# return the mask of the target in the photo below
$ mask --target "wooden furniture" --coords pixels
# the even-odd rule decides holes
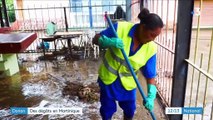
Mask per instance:
[[[68,48],[71,56],[72,54],[72,45],[71,45],[73,37],[74,38],[79,37],[85,33],[81,31],[71,31],[69,32],[55,32],[57,33],[53,36],[61,37],[59,38],[67,40]]]
[[[56,51],[57,47],[56,40],[60,38],[59,36],[46,36],[42,38],[40,38],[42,41],[42,45],[44,45],[44,42],[53,42],[54,44],[54,51]],[[43,53],[44,59],[46,56],[46,51],[44,46],[42,46]]]
[[[57,32],[53,35],[49,36],[47,36],[40,38],[42,41],[43,46],[44,44],[44,42],[53,42],[54,44],[54,52],[56,52],[57,48],[57,42],[55,41],[60,40],[66,40],[67,42],[68,47],[69,51],[69,56],[72,56],[72,39],[78,37],[84,33],[80,31],[71,31],[69,32]],[[45,58],[49,59],[53,57],[55,58],[54,55],[51,55],[47,56],[46,51],[44,47],[42,47],[44,59],[47,59]]]

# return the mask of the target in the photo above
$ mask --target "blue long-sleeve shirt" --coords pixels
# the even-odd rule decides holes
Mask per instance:
[[[135,100],[136,98],[136,89],[134,89],[130,91],[128,91],[123,87],[119,77],[117,77],[117,78],[112,84],[108,85],[106,85],[102,82],[100,78],[98,78],[98,81],[102,91],[104,91],[104,94],[108,96],[110,98],[115,99],[119,101],[131,100]],[[146,77],[144,78],[150,79],[155,77],[156,75],[156,54],[152,56],[147,62],[140,70],[143,74]],[[111,28],[108,28],[104,30],[99,34],[109,37],[115,37],[112,32]],[[131,43],[129,55],[130,56],[134,55],[141,47],[143,45],[139,45],[137,49],[134,52],[133,50],[134,42],[132,41]],[[133,40],[133,38],[136,28],[139,24],[135,24],[131,29],[129,33],[129,35]],[[117,30],[117,24],[118,26],[117,22],[114,26],[115,30]]]

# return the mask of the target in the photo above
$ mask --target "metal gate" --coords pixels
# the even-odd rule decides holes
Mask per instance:
[[[171,95],[172,85],[173,69],[174,59],[175,43],[176,31],[177,11],[177,0],[151,0],[145,0],[144,2],[144,6],[148,8],[150,12],[158,14],[162,19],[165,25],[162,34],[154,41],[156,42],[158,46],[157,57],[157,83],[158,92],[163,101],[162,101],[166,107],[171,105]]]
[[[109,12],[108,13],[112,19],[118,19],[122,18],[125,19],[126,4],[126,0],[117,0],[105,2],[104,0],[103,1],[95,0],[97,1],[93,0],[88,3],[88,1],[82,1],[82,4],[75,4],[73,3],[69,6],[68,4],[64,4],[64,1],[54,1],[59,4],[49,3],[45,2],[44,5],[38,5],[38,2],[24,1],[25,6],[13,9],[11,8],[7,8],[7,14],[11,11],[15,11],[16,17],[16,21],[12,23],[10,23],[10,26],[14,32],[15,31],[33,32],[37,33],[38,39],[36,40],[28,47],[27,52],[40,52],[35,50],[38,45],[42,41],[38,38],[41,38],[45,36],[46,32],[45,33],[46,26],[48,22],[52,22],[56,23],[58,32],[59,31],[63,31],[67,30],[72,31],[82,31],[86,34],[90,33],[91,31],[93,32],[100,31],[100,30],[105,28],[106,27],[106,23],[104,19],[105,10]],[[83,36],[83,42],[91,41],[91,38]],[[54,44],[50,42],[50,49],[54,49]],[[60,48],[64,45],[57,45],[60,47],[56,49],[62,49]],[[73,40],[75,41],[81,41],[79,40]],[[76,45],[80,43],[76,42]],[[28,2],[30,4],[27,6]],[[1,14],[1,10],[0,8],[0,12]],[[122,12],[120,12],[121,10],[122,8]]]
[[[182,119],[187,120],[213,120],[213,94],[212,90],[213,80],[213,66],[212,62],[213,58],[212,52],[213,48],[213,11],[213,1],[207,0],[143,0],[143,5],[147,8],[152,12],[158,14],[163,20],[165,24],[164,30],[162,34],[155,40],[158,45],[158,53],[157,68],[158,72],[157,81],[158,92],[162,99],[164,105],[172,107],[203,107],[203,114],[189,115],[186,114],[182,115],[171,115],[170,119],[174,120],[178,120]]]

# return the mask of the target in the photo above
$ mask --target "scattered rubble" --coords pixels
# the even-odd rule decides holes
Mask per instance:
[[[100,94],[99,93],[99,85],[98,87],[97,83],[93,83],[86,85],[84,85],[79,82],[69,82],[64,88],[62,92],[63,95],[65,96],[69,95],[70,100],[71,99],[75,99],[74,98],[76,95],[79,99],[80,100],[84,102],[92,102],[99,101]]]

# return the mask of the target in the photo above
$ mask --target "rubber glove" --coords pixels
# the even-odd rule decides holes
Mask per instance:
[[[103,36],[100,37],[98,41],[100,46],[104,48],[111,47],[115,47],[121,49],[123,49],[123,45],[124,47],[122,40],[118,38],[112,37],[114,38],[109,38],[103,35]]]
[[[147,110],[152,111],[154,108],[154,101],[156,97],[157,90],[155,85],[149,84],[148,85],[148,93],[147,100],[145,104],[146,109],[149,109]]]

